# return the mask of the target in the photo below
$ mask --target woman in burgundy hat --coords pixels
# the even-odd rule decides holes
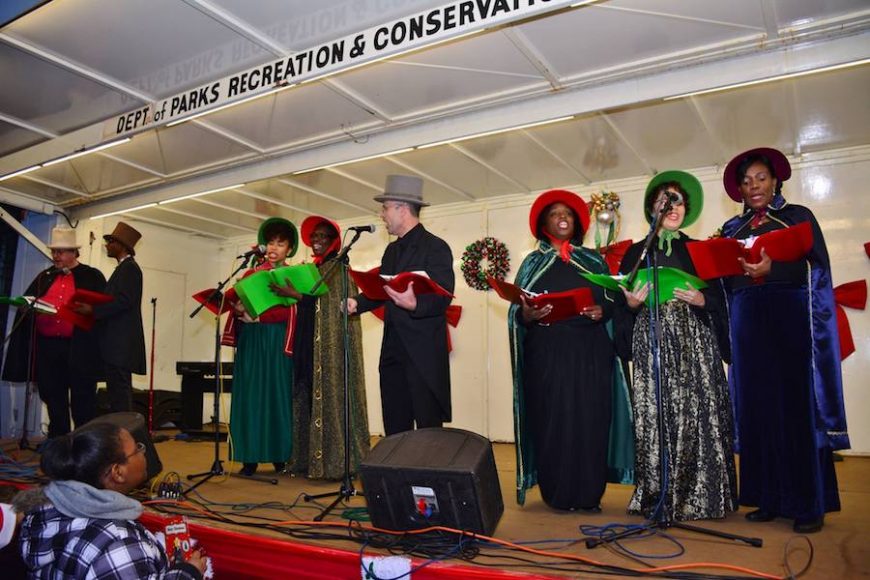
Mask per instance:
[[[510,307],[508,319],[514,381],[514,401],[517,460],[517,501],[523,505],[526,490],[538,483],[544,502],[556,509],[597,511],[608,480],[630,484],[633,464],[633,438],[630,424],[627,389],[611,338],[610,320],[615,301],[623,298],[590,282],[581,275],[587,273],[609,274],[607,265],[598,253],[581,246],[589,221],[589,211],[582,199],[568,190],[550,190],[539,196],[532,206],[529,220],[532,233],[538,240],[537,249],[527,256],[520,267],[515,282],[519,287],[538,293],[563,291],[583,287],[591,288],[596,305],[586,307],[579,315],[552,324],[540,321],[552,312],[550,304],[537,308],[526,302]]]
[[[791,167],[785,156],[777,149],[759,148],[737,155],[727,166],[722,180],[729,197],[743,203],[743,211],[723,224],[723,236],[744,240],[809,221],[813,235],[812,249],[804,259],[793,262],[772,261],[764,251],[758,264],[742,262],[744,275],[723,279],[729,303],[732,350],[731,386],[735,405],[737,445],[740,456],[740,504],[758,508],[745,515],[752,522],[768,521],[778,517],[793,519],[796,533],[811,533],[822,529],[825,513],[841,509],[831,451],[849,447],[843,400],[839,348],[829,257],[822,232],[812,212],[805,207],[789,204],[781,194],[782,183],[791,176]]]

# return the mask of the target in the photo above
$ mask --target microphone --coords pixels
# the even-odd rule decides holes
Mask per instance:
[[[237,256],[237,259],[248,259],[255,255],[260,256],[265,255],[266,249],[265,245],[260,244],[251,248],[250,250],[241,255]]]
[[[364,232],[373,233],[377,230],[376,225],[370,224],[371,225],[357,226],[349,227],[348,230],[349,231],[360,233]]]

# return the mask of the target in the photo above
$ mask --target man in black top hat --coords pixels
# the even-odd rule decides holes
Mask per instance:
[[[360,313],[385,306],[384,331],[379,368],[384,427],[386,435],[423,427],[438,427],[451,420],[450,382],[446,312],[452,298],[432,294],[414,295],[412,284],[403,294],[386,287],[390,300],[376,301],[361,295],[348,299],[347,309],[350,314]],[[430,278],[452,294],[455,280],[452,265],[452,252],[445,241],[427,231],[419,221],[420,208],[429,205],[422,200],[422,179],[413,176],[389,175],[384,194],[373,198],[382,203],[381,216],[389,233],[399,238],[386,247],[379,272],[383,275],[395,275],[402,272],[425,271]]]
[[[119,222],[111,234],[104,235],[108,257],[118,260],[118,265],[107,282],[106,293],[113,296],[113,302],[92,306],[92,312],[99,325],[101,354],[105,363],[106,380],[111,412],[130,411],[132,407],[132,374],[146,374],[145,342],[141,309],[143,286],[142,272],[134,258],[135,252],[134,248],[141,236],[139,232],[124,222]],[[91,306],[83,305],[78,311],[84,314],[91,313]]]

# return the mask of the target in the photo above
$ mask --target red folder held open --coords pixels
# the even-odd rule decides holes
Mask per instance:
[[[433,293],[443,296],[452,298],[453,295],[427,276],[412,272],[403,272],[387,280],[378,273],[378,268],[366,272],[350,270],[350,274],[364,296],[372,300],[389,300],[383,286],[387,286],[398,292],[406,291],[410,283],[414,283],[413,290],[415,295],[429,294]]]
[[[76,289],[69,301],[58,308],[57,317],[85,330],[91,330],[95,322],[93,315],[84,315],[74,312],[70,306],[79,303],[94,305],[104,304],[113,301],[114,297],[104,293],[92,291],[84,289]]]
[[[533,295],[516,285],[487,276],[487,281],[500,297],[512,303],[521,304],[520,296],[524,296],[527,303],[539,308],[548,304],[552,305],[553,309],[548,315],[538,321],[547,324],[556,322],[580,315],[586,307],[596,305],[590,287],[585,287],[559,292]]]
[[[222,314],[232,309],[232,305],[228,295],[225,300],[222,293],[216,293],[213,297],[212,295],[215,289],[211,288],[200,291],[192,296],[198,303],[203,304],[205,308],[214,314]],[[210,296],[212,296],[210,301],[206,302]]]
[[[687,243],[687,247],[698,276],[705,280],[726,276],[741,275],[744,271],[737,260],[742,257],[746,262],[754,264],[760,262],[762,248],[772,261],[791,262],[804,258],[812,248],[813,240],[812,228],[809,222],[802,222],[796,225],[766,233],[754,238],[739,241],[731,238],[718,238]]]

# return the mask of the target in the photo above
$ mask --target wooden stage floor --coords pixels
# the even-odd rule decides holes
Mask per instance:
[[[836,579],[870,577],[870,457],[847,457],[836,465],[843,511],[827,515],[825,528],[819,533],[807,536],[812,543],[813,559],[810,569],[802,578]],[[744,508],[724,520],[697,522],[700,526],[729,533],[763,538],[764,546],[760,548],[676,529],[668,530],[686,548],[683,555],[665,560],[643,559],[653,566],[713,561],[745,567],[775,576],[787,576],[785,561],[787,549],[792,573],[802,569],[808,558],[809,546],[796,538],[791,528],[792,521],[780,520],[758,525],[744,520]],[[544,505],[536,489],[529,492],[525,507],[517,506],[515,499],[515,461],[513,444],[495,444],[494,448],[505,511],[494,534],[496,538],[518,542],[552,539],[580,539],[580,525],[602,526],[611,523],[642,524],[642,518],[627,515],[625,510],[632,488],[624,485],[609,484],[602,502],[602,512],[595,515],[557,512]],[[338,490],[338,482],[317,481],[283,475],[276,486],[233,476],[214,479],[198,487],[197,491],[207,500],[226,504],[270,503],[293,504],[303,492],[313,494]],[[213,456],[213,442],[186,442],[172,440],[156,444],[166,471],[175,471],[183,475],[209,470]],[[617,566],[642,567],[639,563],[606,548],[587,549],[582,542],[562,548],[562,552],[582,556]],[[660,537],[632,541],[627,545],[634,551],[645,554],[673,553],[675,546]],[[262,510],[263,517],[309,520],[320,512],[316,506],[300,501],[291,511],[283,514]],[[510,567],[512,571],[578,577],[578,573]],[[328,547],[358,552],[360,546],[349,541],[329,541]],[[275,532],[238,528],[243,532],[286,538]],[[347,503],[349,507],[365,507],[365,500],[356,496]],[[338,509],[328,519],[340,522],[342,509]],[[260,465],[261,474],[272,473],[271,466]],[[226,445],[221,443],[222,456],[226,460]],[[207,523],[220,527],[234,527],[228,524]],[[234,463],[230,468],[236,473],[240,466]],[[720,574],[727,571],[709,571]]]

